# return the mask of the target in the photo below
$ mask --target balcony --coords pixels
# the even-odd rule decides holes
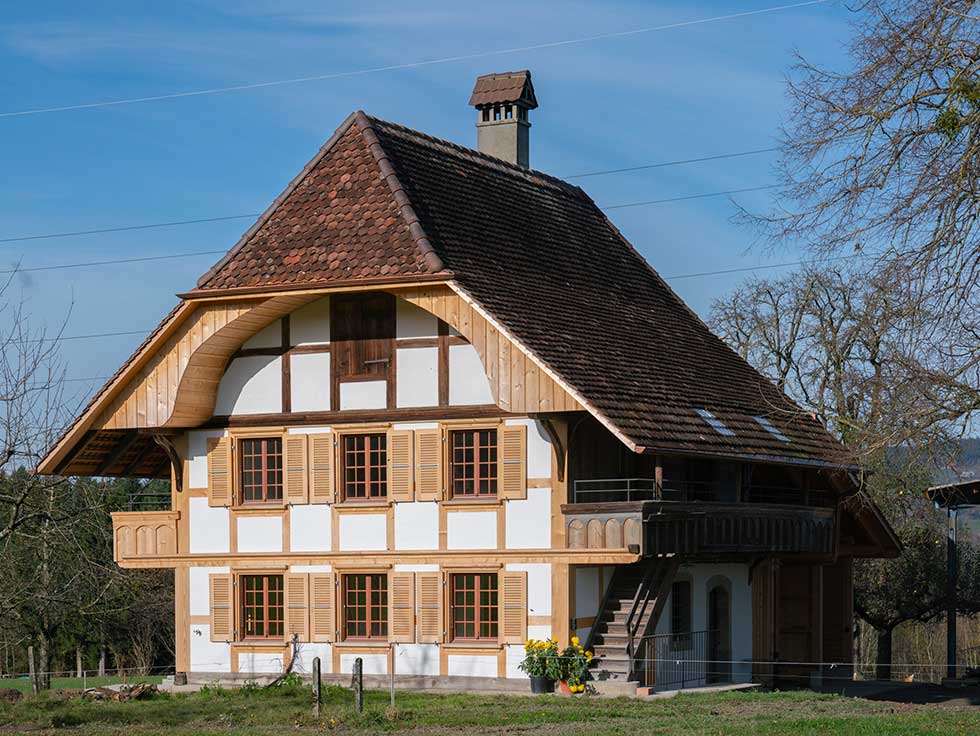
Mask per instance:
[[[836,509],[828,491],[752,486],[742,488],[741,493],[709,483],[664,483],[659,489],[651,479],[576,480],[573,491],[573,503],[561,506],[566,522],[566,538],[568,548],[611,549],[635,545],[641,555],[676,554],[691,558],[705,558],[734,555],[751,556],[762,554],[832,554],[836,537]]]
[[[179,511],[135,511],[133,512],[116,512],[112,514],[114,549],[114,560],[120,564],[163,555],[173,555],[177,553],[177,522],[179,518]]]

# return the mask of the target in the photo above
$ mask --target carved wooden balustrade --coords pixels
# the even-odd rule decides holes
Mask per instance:
[[[173,555],[177,553],[177,522],[179,518],[179,511],[149,511],[147,512],[116,512],[112,514],[114,549],[114,558],[116,562],[124,562],[130,560],[163,555]]]

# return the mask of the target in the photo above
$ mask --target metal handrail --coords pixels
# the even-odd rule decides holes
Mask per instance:
[[[627,659],[631,673],[635,656],[634,638],[635,632],[639,625],[639,618],[634,622],[637,607],[642,597],[643,601],[643,606],[641,610],[640,618],[642,618],[642,611],[645,611],[650,595],[650,581],[658,565],[655,561],[654,563],[650,564],[644,574],[637,594],[633,601],[633,604],[627,617],[625,626],[627,637]]]
[[[142,491],[140,492],[132,492],[127,494],[127,511],[146,511],[169,510],[171,499],[171,492]]]
[[[614,478],[610,479],[586,479],[573,481],[573,503],[604,503],[656,501],[739,503],[733,500],[724,500],[722,492],[725,486],[719,481],[664,480],[659,488],[653,478]],[[830,507],[834,506],[832,493],[824,489],[813,489],[807,490],[785,486],[752,484],[743,487],[741,494],[744,503],[760,503]]]

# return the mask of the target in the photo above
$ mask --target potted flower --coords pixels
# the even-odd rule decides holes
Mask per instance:
[[[550,693],[554,691],[555,682],[561,678],[562,673],[557,640],[530,640],[525,643],[525,656],[518,668],[527,673],[530,679],[531,691],[537,694]]]
[[[579,637],[573,636],[569,644],[560,654],[561,669],[560,686],[563,694],[570,695],[584,692],[585,688],[584,680],[593,656],[592,651],[587,651],[581,646]]]

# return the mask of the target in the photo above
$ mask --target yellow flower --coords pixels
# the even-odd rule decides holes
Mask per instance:
[[[580,641],[579,637],[575,636],[574,636],[572,637],[571,638],[571,643],[572,645],[577,647],[579,645]]]

